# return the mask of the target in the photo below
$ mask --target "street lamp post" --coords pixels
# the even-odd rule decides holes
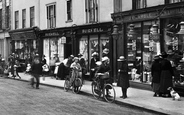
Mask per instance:
[[[114,77],[113,76],[113,81],[115,84],[116,80],[116,70],[117,70],[115,65],[114,67],[114,63],[116,65],[117,64],[116,60],[117,56],[116,58],[117,54],[117,42],[119,34],[118,27],[118,25],[114,25],[113,27],[113,31],[111,35],[112,35],[113,41],[112,39],[113,44],[112,42],[113,46],[113,50],[110,51],[114,51],[110,54],[112,54],[111,66],[113,67],[113,71],[112,74]]]
[[[72,54],[75,55],[76,51],[76,39],[75,38],[76,36],[75,27],[78,25],[74,24],[70,27],[73,27],[71,28],[71,32],[72,46]]]

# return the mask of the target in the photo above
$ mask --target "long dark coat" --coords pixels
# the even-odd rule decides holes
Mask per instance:
[[[161,65],[159,61],[160,60],[155,60],[152,65],[151,68],[152,82],[153,83],[159,83],[160,85],[160,79],[161,69]]]
[[[57,75],[59,79],[60,78],[61,80],[65,80],[64,79],[66,75],[66,71],[67,73],[66,68],[64,65],[64,63],[61,63],[59,66]]]
[[[166,59],[162,59],[161,64],[161,75],[160,88],[160,92],[163,93],[169,93],[169,91],[167,89],[168,87],[172,87],[173,85],[172,80],[172,76],[174,76],[174,74],[170,61]]]
[[[118,86],[119,86],[123,88],[128,88],[130,86],[129,83],[128,69],[128,65],[127,61],[123,61],[119,64],[121,64],[118,70],[119,70],[118,77],[117,87]]]

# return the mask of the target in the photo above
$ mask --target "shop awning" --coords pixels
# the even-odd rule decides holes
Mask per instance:
[[[10,36],[12,39],[13,40],[22,40],[33,39],[37,39],[38,31],[39,33],[39,28],[37,27],[32,27],[30,28],[18,29],[9,31]]]

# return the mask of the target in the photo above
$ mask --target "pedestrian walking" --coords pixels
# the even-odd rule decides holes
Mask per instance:
[[[168,54],[165,52],[163,52],[161,56],[162,56],[161,63],[161,74],[160,78],[161,76],[160,83],[160,93],[161,93],[163,97],[170,97],[170,92],[166,89],[169,87],[173,87],[172,78],[174,75],[174,73],[170,62],[167,58]]]
[[[128,68],[128,64],[124,56],[120,56],[118,60],[116,61],[118,61],[120,65],[119,64],[118,75],[118,81],[117,86],[120,86],[122,90],[122,96],[119,97],[124,99],[127,98],[127,90],[130,85],[129,84]]]
[[[36,79],[36,89],[39,89],[40,79],[40,75],[42,75],[42,63],[40,61],[38,56],[34,58],[34,61],[31,67],[31,70],[33,71],[31,71],[33,78],[31,78],[31,84],[33,88],[34,86],[34,79]]]
[[[151,85],[154,93],[153,97],[154,95],[154,97],[160,95],[160,90],[159,92],[160,85],[160,81],[161,69],[160,56],[158,55],[157,54],[154,58],[154,60],[151,67],[152,82],[152,84]]]

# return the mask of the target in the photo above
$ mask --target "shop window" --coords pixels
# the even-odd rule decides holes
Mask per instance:
[[[114,13],[119,12],[123,11],[122,10],[122,0],[114,0]]]
[[[47,7],[47,28],[52,28],[56,27],[56,5],[54,4],[49,4]]]
[[[96,35],[92,36],[90,36],[89,47],[89,58],[91,61],[92,54],[95,52],[99,53],[99,47],[98,36]]]
[[[19,11],[15,11],[15,29],[18,29],[19,27]]]
[[[87,61],[88,59],[88,40],[84,38],[80,40],[79,47],[80,54],[82,54],[84,59]]]
[[[169,0],[169,3],[173,3],[184,2],[184,0]]]
[[[86,0],[86,5],[85,3],[86,7],[85,5],[86,9],[85,12],[86,10],[86,21],[87,23],[91,23],[98,22],[98,4],[97,0]]]
[[[67,21],[68,21],[72,20],[72,0],[67,0]]]
[[[26,26],[26,9],[23,9],[22,12],[22,28],[25,28]]]
[[[88,56],[88,40],[86,35],[85,37],[81,38],[80,42],[79,43],[79,53],[82,54],[84,59],[85,59],[86,63],[86,67],[90,66],[89,65],[88,61],[89,63]]]
[[[101,59],[103,59],[101,58],[105,56],[109,57],[109,39],[107,37],[103,36],[101,36],[100,39],[100,56],[99,54],[100,58]],[[105,52],[105,50],[106,50],[106,51]]]
[[[34,6],[30,8],[30,27],[31,27],[35,26],[35,11]]]
[[[147,0],[132,0],[133,5],[132,3],[133,7],[134,11],[136,9],[146,8],[147,6]]]
[[[135,23],[134,30],[136,33],[137,34],[130,36],[131,35],[126,36],[128,37],[127,44],[127,56],[129,71],[130,79],[137,82],[151,83],[151,66],[153,61],[153,57],[156,55],[160,54],[160,41],[155,39],[151,34],[151,28],[154,23],[155,25],[155,22],[153,21],[149,21],[147,22],[139,23]]]

